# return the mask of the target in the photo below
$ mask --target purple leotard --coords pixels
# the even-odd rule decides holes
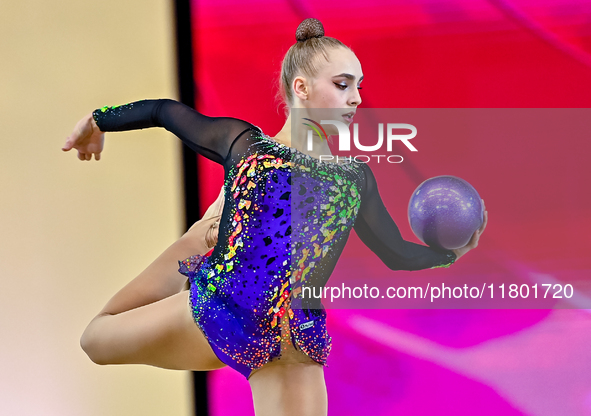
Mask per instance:
[[[225,173],[224,186],[225,203],[220,223],[218,242],[210,256],[196,256],[182,262],[180,271],[189,276],[191,306],[194,319],[220,360],[245,376],[281,354],[281,323],[287,313],[292,344],[319,364],[325,364],[331,347],[331,339],[326,329],[326,312],[318,299],[301,298],[303,286],[324,287],[332,272],[353,228],[364,243],[392,270],[413,270],[450,265],[456,259],[452,251],[439,251],[403,240],[398,229],[383,204],[371,169],[363,163],[334,164],[320,161],[268,138],[256,127],[239,119],[207,117],[173,100],[145,100],[116,107],[104,107],[94,112],[94,117],[101,131],[118,131],[161,126],[177,135],[187,145],[206,157],[223,165]]]

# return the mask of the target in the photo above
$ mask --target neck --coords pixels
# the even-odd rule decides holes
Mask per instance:
[[[283,127],[273,138],[277,142],[296,149],[312,157],[319,159],[321,155],[333,155],[326,140],[317,135],[316,132],[312,132],[312,139],[311,150],[309,144],[309,128],[303,124],[304,120],[296,120],[292,119],[292,114],[290,113]],[[302,113],[298,112],[298,117]]]

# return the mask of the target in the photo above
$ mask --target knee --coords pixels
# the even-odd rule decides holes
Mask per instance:
[[[100,365],[105,365],[110,363],[104,353],[104,348],[101,347],[100,337],[97,333],[94,323],[94,321],[92,321],[85,330],[80,339],[80,345],[82,349],[93,362]]]

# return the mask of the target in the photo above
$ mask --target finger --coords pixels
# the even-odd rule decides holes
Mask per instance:
[[[479,231],[482,233],[486,227],[487,221],[488,216],[485,204],[484,199],[481,199],[482,208],[483,216],[483,221],[480,227],[479,226]]]
[[[63,151],[68,151],[72,149],[73,145],[73,141],[68,137],[63,147],[62,148]]]
[[[84,159],[85,161],[85,158],[82,152],[80,151],[78,151],[78,159],[83,161]]]
[[[85,153],[85,160],[89,161],[89,159],[90,161],[92,157],[92,153]]]
[[[215,200],[216,208],[216,213],[220,214],[223,208],[225,200],[224,196],[224,192],[223,187],[222,189],[216,201]]]
[[[475,248],[477,247],[480,235],[480,234],[479,230],[476,230],[473,234],[468,244],[469,247],[471,248]]]
[[[486,211],[484,211],[484,216],[483,223],[480,228],[479,231],[481,234],[484,231],[487,225],[488,219],[488,212]]]
[[[97,161],[99,161],[101,156],[101,154],[99,153],[94,153],[95,159]]]

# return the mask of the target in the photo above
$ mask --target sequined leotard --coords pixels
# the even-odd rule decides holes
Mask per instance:
[[[413,270],[450,265],[456,258],[451,251],[439,251],[403,240],[398,229],[383,204],[371,169],[363,163],[338,164],[323,162],[272,140],[251,124],[238,119],[207,117],[178,102],[170,100],[145,100],[120,106],[99,108],[92,114],[101,131],[119,131],[161,126],[175,134],[191,149],[224,166],[224,208],[220,222],[218,242],[210,257],[186,259],[180,270],[190,277],[190,295],[193,317],[221,361],[248,377],[252,371],[281,354],[281,322],[288,317],[291,340],[296,347],[318,363],[325,364],[331,347],[331,339],[326,330],[326,312],[318,299],[302,298],[303,286],[323,287],[331,274],[353,228],[365,244],[392,270]]]

